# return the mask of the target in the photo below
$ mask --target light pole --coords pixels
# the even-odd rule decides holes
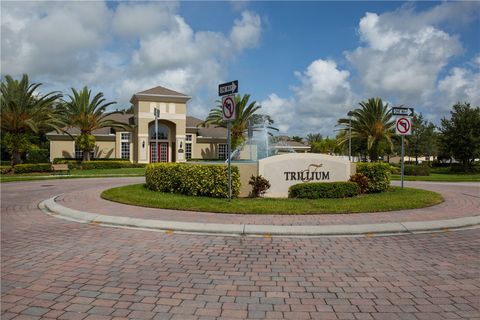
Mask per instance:
[[[353,113],[354,112],[350,111],[346,114],[349,116],[349,161],[351,161],[351,118],[353,114]]]

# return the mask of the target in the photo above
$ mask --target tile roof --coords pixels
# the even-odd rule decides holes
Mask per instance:
[[[151,88],[137,93],[134,95],[150,95],[169,96],[175,96],[187,98],[190,97],[184,94],[161,86],[156,86],[158,87]]]

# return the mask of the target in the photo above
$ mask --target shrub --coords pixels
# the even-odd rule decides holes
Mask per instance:
[[[31,148],[27,153],[27,158],[26,163],[45,163],[50,162],[49,155],[49,150],[47,149]]]
[[[5,174],[9,173],[12,169],[12,166],[8,166],[2,165],[0,167],[0,174]]]
[[[358,185],[360,194],[366,193],[368,189],[368,179],[364,174],[360,173],[357,173],[351,176],[349,181],[354,182]]]
[[[359,188],[356,182],[320,182],[316,183],[302,183],[291,186],[289,189],[288,198],[304,198],[308,199],[331,198],[342,198],[351,197],[355,196],[359,194]]]
[[[228,198],[228,169],[226,165],[183,164],[175,163],[159,163],[147,165],[146,172],[146,187],[151,190],[172,193],[178,193],[186,195],[203,196],[221,198]],[[232,196],[237,197],[240,190],[240,177],[238,168],[232,165]]]
[[[271,186],[268,180],[262,176],[261,175],[255,176],[252,175],[250,179],[249,183],[252,187],[252,191],[250,192],[249,197],[255,198],[260,197],[262,197],[265,193],[270,187]]]
[[[132,164],[128,161],[108,160],[103,160],[101,161],[82,161],[80,165],[82,169],[109,169],[122,168],[126,168],[131,167]]]
[[[382,192],[388,190],[390,183],[390,165],[385,163],[358,163],[356,168],[357,173],[361,173],[368,178],[368,186],[367,193],[375,193]]]
[[[14,166],[14,173],[18,174],[22,173],[41,172],[50,172],[51,170],[51,164],[49,163],[39,163],[37,164],[19,164]]]
[[[404,175],[413,176],[429,176],[430,174],[430,167],[427,165],[405,165],[404,168]]]

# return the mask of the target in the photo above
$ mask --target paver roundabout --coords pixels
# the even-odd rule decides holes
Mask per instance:
[[[139,218],[157,218],[187,222],[242,223],[246,224],[309,225],[357,224],[450,219],[479,214],[479,185],[472,183],[449,184],[429,183],[409,183],[409,186],[421,187],[442,193],[446,201],[434,207],[388,213],[282,217],[263,216],[223,215],[140,208],[108,202],[99,198],[100,191],[111,187],[140,182],[141,178],[109,178],[26,182],[2,184],[1,231],[2,319],[135,319],[466,319],[480,319],[480,234],[478,228],[441,232],[386,236],[330,237],[261,237],[189,234],[113,228],[64,220],[47,215],[38,208],[39,202],[59,194],[58,203],[68,208],[114,216],[126,215]]]

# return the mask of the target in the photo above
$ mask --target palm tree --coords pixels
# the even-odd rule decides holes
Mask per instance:
[[[270,117],[271,116],[255,113],[262,107],[254,101],[249,104],[250,95],[246,94],[241,97],[238,93],[235,97],[236,109],[236,119],[231,122],[231,138],[232,150],[233,150],[244,142],[246,133],[248,132],[249,124],[254,131],[258,131],[266,126],[267,129],[278,130],[277,128],[272,127],[273,121]],[[218,105],[210,110],[209,114],[206,119],[199,125],[204,127],[210,125],[215,125],[215,127],[220,127],[227,128],[227,122],[223,121],[222,105],[221,101],[217,101]]]
[[[384,104],[380,98],[370,98],[368,101],[359,103],[360,107],[351,112],[351,134],[352,144],[361,145],[368,153],[371,161],[377,161],[380,154],[384,152],[389,153],[393,151],[393,146],[392,137],[394,134],[394,122],[388,104]],[[342,134],[339,135],[338,144],[341,145],[348,143],[350,118],[343,118],[338,120],[338,125],[344,125]]]
[[[61,94],[57,92],[51,92],[44,95],[39,94],[37,90],[41,85],[41,83],[29,83],[28,75],[24,73],[21,80],[14,80],[10,75],[6,75],[4,80],[1,84],[0,95],[2,143],[12,156],[12,166],[21,162],[21,154],[29,149],[31,145],[30,136],[34,134],[44,133],[53,129],[59,131],[63,125],[53,105],[57,99],[61,98]]]
[[[319,133],[309,133],[306,137],[307,142],[311,145],[314,143],[319,142],[321,142],[323,138],[321,134]]]
[[[111,115],[122,111],[118,111],[105,113],[107,107],[117,102],[106,102],[102,92],[98,93],[92,98],[91,90],[85,87],[80,91],[77,91],[72,87],[72,95],[68,95],[69,101],[64,101],[62,105],[62,113],[64,120],[68,125],[67,129],[74,126],[80,130],[80,134],[75,138],[75,142],[79,145],[84,161],[90,161],[90,153],[95,145],[95,136],[91,134],[94,130],[107,127],[126,129],[130,129],[130,125],[107,118]]]

